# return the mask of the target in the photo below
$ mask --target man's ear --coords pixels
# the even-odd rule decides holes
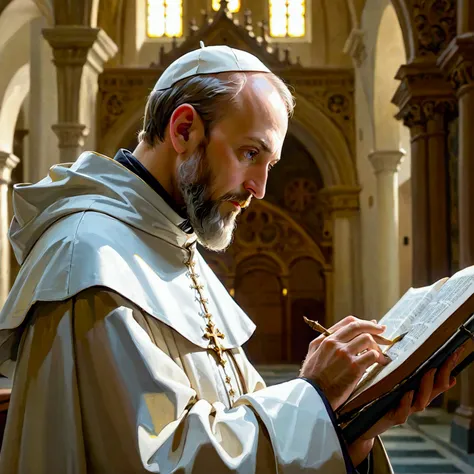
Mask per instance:
[[[170,119],[169,130],[171,142],[176,152],[181,155],[192,153],[204,138],[204,125],[200,117],[192,105],[188,104],[182,104],[174,110]]]

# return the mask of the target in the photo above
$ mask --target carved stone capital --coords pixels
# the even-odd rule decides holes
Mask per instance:
[[[83,137],[82,133],[74,131],[72,127],[80,128],[80,107],[82,80],[83,71],[86,64],[97,74],[102,72],[104,63],[118,51],[115,44],[102,29],[83,26],[57,26],[53,28],[47,28],[43,30],[43,35],[52,47],[54,60],[57,70],[58,94],[58,125],[54,131],[60,138],[60,147],[68,147],[65,143],[80,141]]]
[[[393,174],[398,171],[401,164],[405,156],[405,152],[402,150],[378,150],[369,154],[368,158],[372,165],[374,169],[376,174],[386,173]]]
[[[354,62],[357,67],[361,67],[361,66],[367,57],[367,54],[364,39],[364,31],[359,29],[354,28],[349,35],[348,39],[347,39],[343,49],[344,53],[348,54],[353,58]]]
[[[43,29],[43,35],[53,49],[54,62],[57,67],[65,67],[69,66],[82,68],[87,62],[98,74],[102,72],[104,64],[117,53],[118,49],[116,45],[102,29],[83,26],[64,26]]]
[[[452,116],[456,109],[456,102],[454,98],[447,98],[413,97],[400,111],[396,117],[404,122],[404,124],[411,129],[420,129],[424,130],[429,122],[441,118],[440,124],[444,122],[444,118]]]
[[[13,169],[17,166],[20,161],[20,159],[13,154],[5,151],[0,151],[0,184],[7,184],[7,185],[11,183],[11,176]]]
[[[59,141],[59,148],[79,148],[83,147],[84,143],[84,138],[88,135],[89,131],[85,125],[77,123],[60,123],[52,125],[52,129],[58,137]]]
[[[319,195],[322,202],[324,202],[329,213],[336,217],[341,217],[354,215],[360,208],[359,201],[359,196],[361,189],[360,187],[339,185],[335,186],[327,187],[320,190]]]
[[[449,114],[455,111],[456,103],[456,98],[451,86],[434,62],[424,62],[422,63],[412,63],[402,66],[399,70],[396,77],[401,81],[399,86],[392,100],[393,103],[399,107],[399,111],[396,116],[398,120],[403,120],[404,124],[410,128],[424,128],[429,120],[435,119],[436,114]]]
[[[451,82],[452,87],[461,95],[468,89],[474,86],[474,32],[469,32],[456,37],[449,45],[439,58],[438,63],[439,67],[447,74]]]

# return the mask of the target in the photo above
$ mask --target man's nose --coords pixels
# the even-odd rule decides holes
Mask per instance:
[[[245,190],[252,194],[252,196],[258,199],[263,199],[266,191],[266,187],[268,176],[268,170],[265,165],[252,170],[244,183]]]

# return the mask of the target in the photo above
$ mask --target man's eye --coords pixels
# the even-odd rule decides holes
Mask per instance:
[[[258,151],[256,150],[245,150],[243,154],[244,158],[245,158],[251,161],[258,155]]]

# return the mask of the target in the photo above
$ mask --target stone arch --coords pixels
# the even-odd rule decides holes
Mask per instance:
[[[30,66],[28,62],[18,69],[7,86],[0,108],[0,150],[11,153],[13,150],[13,142],[16,122],[22,105],[29,91],[30,85]]]
[[[395,119],[397,108],[392,102],[392,98],[399,84],[395,76],[400,66],[404,61],[405,53],[402,35],[395,10],[391,4],[387,4],[383,12],[379,23],[375,47],[374,76],[373,114],[374,118],[375,150],[395,150],[401,147],[402,122]]]
[[[396,13],[403,37],[403,41],[406,54],[406,61],[410,62],[414,59],[416,55],[415,46],[415,41],[411,18],[411,6],[407,4],[406,0],[391,0],[391,3]]]
[[[260,266],[255,258],[255,249],[250,249],[252,250],[242,252],[237,255],[235,261],[235,268],[237,273],[237,268],[245,262],[250,262],[245,264],[246,268],[251,269],[256,269],[260,268]],[[275,253],[270,251],[262,250],[258,252],[258,256],[264,258],[271,260],[275,265],[279,272],[282,277],[286,277],[288,274],[288,266],[286,262]]]
[[[329,159],[321,149],[320,144],[301,122],[294,118],[290,123],[288,132],[295,136],[306,149],[313,159],[321,173],[325,187],[335,185],[341,182],[342,178],[339,172],[337,165],[333,160]]]
[[[356,167],[353,158],[351,147],[342,131],[335,125],[333,121],[318,108],[312,104],[303,96],[297,93],[295,93],[296,104],[294,116],[291,122],[295,122],[295,130],[303,144],[310,139],[307,137],[313,137],[314,143],[318,144],[325,157],[328,162],[317,162],[323,176],[325,186],[341,185],[356,186],[358,181]],[[312,148],[306,147],[308,151]]]
[[[287,314],[282,293],[283,284],[279,269],[279,265],[271,255],[255,255],[242,261],[236,266],[235,287],[235,299],[246,311],[253,320],[257,327],[253,336],[247,343],[245,348],[251,361],[258,364],[280,363],[286,360],[286,326]]]
[[[33,0],[12,0],[7,6],[0,16],[0,50],[4,47],[7,42],[25,25],[34,19],[41,16],[41,13],[36,4]]]
[[[99,8],[100,0],[92,0],[91,4],[90,15],[90,26],[92,27],[96,27],[98,26],[99,12]]]
[[[332,272],[328,271],[329,266],[326,259],[318,245],[297,222],[281,208],[264,200],[254,202],[237,226],[234,243],[225,254],[209,256],[216,267],[216,259],[223,259],[231,270],[229,278],[219,276],[226,281],[237,301],[257,324],[257,331],[248,345],[248,352],[256,363],[275,363],[298,362],[302,353],[306,353],[307,345],[314,335],[301,325],[303,313],[322,321],[328,318],[331,303],[328,299],[332,286]],[[308,262],[305,281],[295,278],[296,267]],[[320,288],[319,298],[315,298],[315,291],[308,291],[311,286],[314,281],[314,289]],[[275,234],[267,231],[274,225],[280,230]],[[304,340],[300,345],[297,339],[301,336]],[[274,235],[273,239],[267,239],[268,235]],[[271,311],[267,308],[266,303],[271,307]]]
[[[252,210],[267,212],[274,216],[274,220],[279,222],[282,226],[295,231],[300,239],[298,245],[286,252],[277,252],[271,243],[267,246],[262,242],[258,243],[259,253],[265,253],[271,256],[284,272],[287,273],[291,263],[299,258],[306,257],[311,258],[325,266],[327,262],[325,257],[317,243],[309,236],[305,229],[292,218],[284,210],[273,204],[265,200],[252,202]],[[255,255],[255,247],[252,245],[247,246],[241,245],[235,259],[236,266],[241,262]],[[241,242],[242,238],[239,233],[242,231],[242,226],[237,228],[236,237],[237,243]]]
[[[48,25],[53,26],[54,22],[54,14],[52,4],[50,0],[34,0],[34,1],[42,15],[46,20],[48,24]]]

